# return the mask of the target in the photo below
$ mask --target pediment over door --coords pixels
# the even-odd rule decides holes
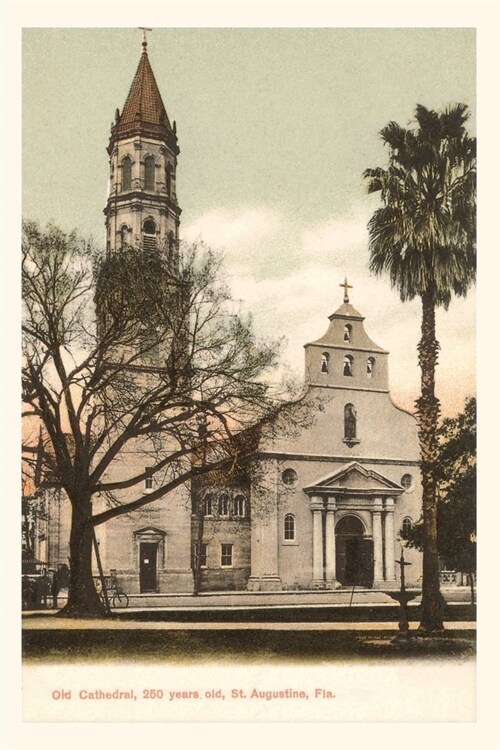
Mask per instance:
[[[140,537],[145,539],[150,538],[162,538],[166,536],[166,532],[162,530],[155,527],[147,526],[149,527],[144,527],[133,532],[135,537]]]
[[[372,469],[368,469],[358,462],[352,462],[341,467],[334,472],[320,478],[313,484],[303,489],[309,495],[334,495],[339,496],[346,495],[375,496],[379,497],[390,496],[396,497],[404,492],[405,488]]]

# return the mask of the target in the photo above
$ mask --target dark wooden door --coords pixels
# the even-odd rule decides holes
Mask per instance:
[[[336,543],[336,577],[339,583],[343,586],[347,586],[348,584],[346,580],[346,538],[341,536],[337,536]]]
[[[141,593],[155,591],[157,587],[157,560],[158,544],[155,542],[140,542],[140,589]]]
[[[355,536],[337,536],[336,541],[336,577],[339,583],[343,586],[362,586],[367,588],[371,588],[373,581],[373,540]]]
[[[360,537],[348,537],[344,539],[345,545],[345,581],[347,586],[358,585],[360,582]]]

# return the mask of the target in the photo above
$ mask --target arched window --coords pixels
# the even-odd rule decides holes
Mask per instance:
[[[351,341],[352,333],[352,327],[349,323],[344,326],[344,342],[349,342]]]
[[[407,473],[402,476],[401,480],[401,484],[406,491],[408,491],[412,489],[413,485],[413,479],[411,475],[412,474]]]
[[[329,371],[329,354],[326,352],[324,352],[321,357],[321,373],[328,373]]]
[[[367,376],[369,379],[373,377],[374,370],[375,366],[375,361],[374,357],[368,357],[366,365],[366,368]]]
[[[145,173],[144,186],[145,190],[151,191],[155,190],[155,161],[153,156],[146,156],[144,163]]]
[[[344,439],[348,440],[351,439],[355,440],[357,436],[357,417],[355,409],[353,404],[349,403],[344,406]]]
[[[143,225],[143,242],[144,248],[149,250],[156,248],[156,225],[153,219],[150,218],[145,221]]]
[[[166,168],[166,190],[168,197],[171,197],[172,191],[172,165],[168,164]]]
[[[123,225],[120,230],[120,244],[121,248],[125,248],[129,244],[129,235],[130,229],[126,226],[128,225]]]
[[[132,186],[132,159],[127,155],[122,162],[122,191],[130,190]]]
[[[234,516],[239,517],[245,517],[245,497],[239,493],[234,499]]]
[[[413,526],[413,523],[411,518],[406,516],[403,520],[402,525],[402,531],[405,536],[406,536],[410,533]]]
[[[353,374],[353,364],[354,360],[352,356],[347,354],[344,358],[343,363],[343,375],[346,376],[352,376]]]
[[[284,519],[284,540],[291,541],[295,540],[295,517],[291,514],[287,514]]]
[[[207,516],[211,516],[213,513],[213,495],[211,494],[207,494],[204,499],[204,515]]]
[[[218,510],[219,516],[227,516],[229,512],[229,497],[226,493],[222,493],[219,497],[218,506]]]

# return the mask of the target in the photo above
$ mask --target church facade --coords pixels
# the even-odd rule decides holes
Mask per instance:
[[[104,571],[115,569],[125,591],[132,594],[193,592],[193,547],[198,527],[193,498],[203,503],[204,519],[199,564],[200,590],[246,590],[255,591],[329,589],[355,586],[378,589],[396,586],[395,558],[400,556],[399,532],[421,515],[421,491],[416,418],[394,404],[389,393],[388,352],[373,342],[364,329],[364,318],[351,304],[346,280],[341,305],[329,318],[328,330],[321,338],[305,345],[305,380],[312,417],[303,427],[262,439],[255,459],[259,467],[258,486],[249,476],[225,485],[223,479],[214,486],[186,484],[174,493],[133,513],[116,518],[95,529]],[[170,122],[143,43],[140,61],[122,112],[117,109],[109,143],[110,190],[104,211],[108,253],[126,245],[138,245],[167,254],[175,264],[179,249],[180,209],[175,191],[179,151],[175,123]],[[118,455],[107,477],[125,479],[148,467],[148,457],[138,443]],[[412,565],[405,574],[411,584],[421,579],[420,554],[410,549],[404,554]],[[64,539],[47,562],[52,566],[68,560]],[[154,489],[154,476],[145,479],[144,494]],[[123,501],[136,497],[137,488],[132,488]]]

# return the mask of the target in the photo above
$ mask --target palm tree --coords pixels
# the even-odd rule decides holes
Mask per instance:
[[[368,181],[368,193],[379,192],[383,206],[375,211],[368,225],[369,232],[370,270],[377,275],[388,274],[392,287],[397,289],[403,302],[420,296],[422,307],[421,336],[418,349],[421,378],[421,394],[416,402],[422,471],[424,539],[421,631],[430,632],[443,630],[437,547],[437,489],[434,468],[437,455],[437,429],[441,405],[435,394],[435,370],[438,359],[439,343],[436,338],[435,311],[439,305],[447,309],[453,294],[465,296],[475,279],[476,243],[476,140],[468,135],[464,126],[469,116],[467,105],[457,104],[440,113],[417,104],[415,129],[406,129],[391,121],[379,134],[389,149],[388,168],[367,169],[363,175]]]

